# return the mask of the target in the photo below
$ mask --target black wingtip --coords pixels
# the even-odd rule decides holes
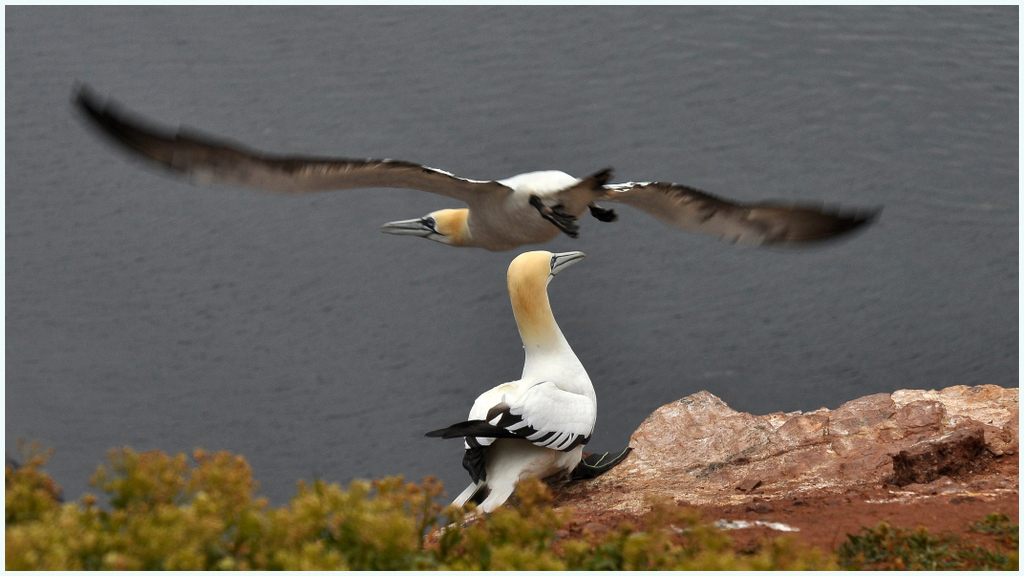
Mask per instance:
[[[147,119],[136,115],[122,107],[113,99],[102,97],[87,84],[76,82],[72,90],[71,103],[86,128],[95,132],[103,139],[128,152],[132,158],[140,158],[178,175],[184,170],[173,163],[175,152],[173,146],[178,138],[176,130],[153,124]]]
[[[843,213],[837,210],[835,214],[836,222],[831,235],[825,236],[818,240],[825,240],[840,237],[866,230],[870,226],[874,224],[879,220],[884,207],[880,206],[874,208],[866,209],[854,212]]]
[[[426,437],[439,437],[444,439],[468,437],[514,438],[518,436],[502,428],[493,425],[483,420],[470,420],[451,425],[445,428],[426,433]]]
[[[816,245],[846,239],[867,229],[879,220],[883,206],[864,209],[854,209],[831,206],[821,203],[798,203],[766,202],[750,206],[761,213],[753,219],[762,219],[767,222],[776,221],[780,224],[763,240],[763,245],[792,248]]]
[[[104,115],[103,108],[97,95],[87,84],[76,82],[73,87],[71,97],[71,104],[79,111],[97,123],[103,124],[102,119]]]
[[[447,439],[463,437],[465,434],[460,434],[459,425],[455,425],[450,427],[429,432],[425,434],[426,437]]]
[[[72,92],[71,103],[87,122],[86,123],[91,129],[96,129],[104,135],[123,145],[131,146],[127,137],[125,123],[118,119],[118,115],[115,111],[117,105],[109,100],[104,101],[88,84],[76,82]]]
[[[106,134],[117,137],[119,131],[123,131],[129,124],[140,123],[138,120],[126,118],[127,114],[123,112],[114,100],[101,97],[97,91],[87,84],[76,81],[72,89],[71,104],[91,122],[93,127],[101,128]]]

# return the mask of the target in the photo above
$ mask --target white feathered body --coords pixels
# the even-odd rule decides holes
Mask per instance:
[[[519,380],[502,384],[483,393],[476,400],[469,414],[469,420],[483,420],[494,406],[503,403],[515,410],[520,407],[529,412],[533,427],[554,428],[566,431],[566,441],[570,431],[590,437],[596,423],[596,395],[588,374],[567,343],[557,352],[549,350],[531,352],[528,347],[523,377]],[[499,506],[510,496],[518,482],[528,477],[547,478],[571,472],[582,460],[583,444],[566,451],[538,446],[525,439],[480,439],[479,443],[486,445],[489,440],[486,466],[487,480],[483,483],[491,490],[478,508],[488,513]],[[461,507],[481,488],[474,482],[453,503]]]
[[[468,421],[486,421],[523,436],[519,438],[498,438],[474,437],[473,443],[486,449],[485,480],[471,484],[453,503],[462,506],[481,489],[489,490],[479,508],[488,513],[506,501],[518,482],[527,477],[545,478],[571,472],[581,461],[583,448],[593,432],[597,413],[596,394],[588,374],[559,329],[551,312],[546,287],[552,276],[546,273],[552,255],[546,251],[520,255],[509,269],[509,289],[513,310],[522,339],[526,356],[521,379],[493,387],[479,396],[470,411]],[[472,449],[467,439],[466,450]]]

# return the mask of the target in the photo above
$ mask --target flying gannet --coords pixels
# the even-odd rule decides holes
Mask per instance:
[[[590,439],[596,420],[596,395],[588,374],[561,332],[552,314],[547,293],[547,283],[560,271],[586,257],[582,252],[551,253],[546,251],[521,253],[509,266],[507,280],[512,307],[526,354],[522,377],[518,380],[499,385],[481,394],[474,402],[467,421],[427,433],[427,437],[466,438],[463,464],[473,481],[452,503],[460,507],[469,501],[479,502],[479,510],[489,513],[506,501],[519,481],[527,477],[548,478],[562,476],[592,477],[609,469],[626,457],[629,448],[612,458],[598,457],[581,462],[583,447]]]
[[[391,234],[418,236],[452,246],[477,247],[498,251],[549,241],[561,232],[575,238],[578,233],[577,219],[587,210],[604,223],[617,220],[615,211],[598,206],[597,201],[615,202],[640,209],[670,226],[748,245],[799,243],[827,239],[853,231],[876,219],[881,209],[842,212],[811,203],[765,202],[743,205],[679,184],[655,182],[607,183],[612,169],[604,169],[580,180],[556,169],[526,173],[501,180],[481,181],[457,177],[447,172],[405,161],[389,159],[353,159],[271,155],[182,127],[176,131],[161,127],[125,111],[110,101],[103,103],[84,85],[73,95],[74,104],[94,126],[132,152],[198,182],[218,182],[247,186],[274,192],[295,194],[354,188],[396,188],[421,190],[463,201],[468,208],[436,210],[420,218],[385,223],[380,231]]]

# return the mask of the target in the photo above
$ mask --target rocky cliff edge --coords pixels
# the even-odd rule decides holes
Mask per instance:
[[[868,396],[845,403],[837,409],[757,415],[735,411],[723,401],[705,390],[664,406],[649,416],[631,437],[632,454],[615,468],[596,479],[571,484],[555,490],[556,505],[571,506],[584,515],[599,513],[644,514],[650,497],[668,497],[680,504],[701,507],[743,506],[776,500],[800,503],[800,498],[848,492],[856,488],[882,489],[904,501],[935,494],[942,485],[950,492],[962,487],[974,501],[1018,495],[1019,479],[1016,456],[1019,446],[1019,389],[988,385],[972,387],[956,386],[937,391],[905,390]],[[1013,465],[992,466],[995,461]],[[969,487],[963,479],[974,477]]]

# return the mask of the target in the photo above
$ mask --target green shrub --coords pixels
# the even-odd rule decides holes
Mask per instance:
[[[983,520],[972,525],[972,529],[974,532],[991,534],[995,536],[999,542],[1007,546],[1012,550],[1018,550],[1018,537],[1019,525],[1012,523],[1010,518],[1004,514],[994,513],[989,515]]]
[[[887,522],[881,522],[873,529],[864,528],[857,535],[849,535],[838,551],[839,563],[844,568],[860,570],[977,570],[981,569],[1014,570],[1018,569],[1018,556],[1015,538],[1017,527],[1012,527],[1014,553],[1006,554],[986,549],[965,541],[956,535],[945,535],[933,536],[923,527],[913,530],[905,530],[891,527]],[[1002,515],[990,515],[986,520],[975,525],[1002,533],[1010,533],[1009,518]]]
[[[235,567],[235,559],[245,559],[244,551],[254,535],[262,530],[262,509],[267,505],[264,499],[253,499],[255,488],[248,465],[242,458],[224,453],[210,455],[198,449],[194,455],[196,466],[190,468],[184,454],[172,458],[160,452],[138,454],[126,449],[110,452],[110,468],[100,467],[91,482],[110,495],[110,511],[98,508],[94,497],[87,495],[78,503],[60,505],[55,501],[36,518],[12,518],[9,511],[6,529],[6,568],[11,569],[172,569],[188,570]],[[39,468],[43,462],[37,459],[17,471],[6,468],[8,511],[25,486],[52,482]]]
[[[567,568],[593,570],[745,570],[810,569],[814,570],[835,569],[834,559],[820,551],[809,549],[791,538],[779,538],[761,542],[752,553],[740,553],[734,550],[731,539],[710,524],[703,523],[698,511],[679,507],[669,500],[650,501],[651,511],[645,516],[641,528],[625,523],[597,538],[568,543],[564,546]]]
[[[52,454],[52,450],[41,454],[37,443],[27,447],[23,441],[18,441],[18,447],[26,463],[16,469],[9,464],[5,468],[5,525],[28,522],[42,518],[46,513],[58,507],[60,502],[60,489],[53,480],[39,470]]]
[[[89,494],[74,503],[61,504],[57,485],[41,470],[48,456],[35,448],[22,467],[6,467],[6,569],[289,569],[409,570],[414,569],[573,569],[835,569],[835,558],[786,539],[764,541],[751,552],[737,552],[727,536],[701,521],[698,513],[667,502],[655,502],[639,527],[624,523],[601,534],[567,538],[571,510],[552,507],[550,491],[539,481],[522,482],[511,501],[488,516],[441,506],[442,484],[429,478],[418,484],[405,482],[399,477],[370,482],[354,481],[346,488],[322,482],[299,483],[296,494],[285,507],[271,509],[265,499],[256,497],[257,484],[245,459],[225,452],[170,456],[160,452],[135,453],[129,449],[113,450],[91,481],[109,497],[107,507],[97,506],[97,499]],[[888,538],[893,532],[888,528],[850,539],[853,547],[868,548],[856,543]],[[1009,534],[1008,521],[997,518],[978,524],[985,530]],[[896,566],[856,550],[863,566]]]

